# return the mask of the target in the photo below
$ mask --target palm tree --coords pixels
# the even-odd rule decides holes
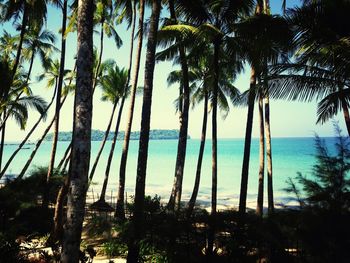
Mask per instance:
[[[108,67],[105,74],[100,78],[99,84],[102,90],[102,101],[106,101],[112,103],[113,107],[112,106],[112,111],[103,140],[102,141],[94,163],[91,169],[89,177],[89,181],[92,181],[93,176],[95,171],[102,152],[103,150],[109,134],[111,126],[113,121],[116,108],[121,98],[124,96],[125,92],[127,76],[127,71],[118,67],[113,61]]]
[[[46,113],[45,109],[47,106],[45,101],[41,97],[32,95],[30,90],[27,86],[25,81],[26,73],[17,72],[14,82],[12,76],[12,72],[10,64],[10,61],[1,59],[0,73],[2,77],[1,80],[2,87],[0,97],[0,116],[2,117],[1,122],[2,138],[0,148],[0,163],[1,165],[2,153],[4,145],[5,135],[5,128],[8,118],[14,118],[20,126],[21,129],[25,129],[26,124],[28,117],[28,109],[32,108],[39,112],[44,118]],[[18,94],[22,92],[24,90],[29,94],[18,99]]]
[[[148,36],[145,67],[145,74],[141,123],[138,160],[136,185],[135,190],[135,196],[133,221],[132,221],[134,230],[133,234],[128,245],[128,251],[127,262],[138,262],[139,258],[140,238],[142,237],[143,221],[145,190],[146,171],[148,151],[149,135],[153,85],[153,81],[155,62],[155,57],[157,41],[157,35],[161,6],[161,0],[152,0],[152,11]]]
[[[72,153],[70,172],[70,191],[68,192],[67,211],[66,225],[64,233],[63,243],[61,257],[61,261],[65,263],[70,262],[79,262],[79,257],[82,225],[84,217],[85,204],[89,167],[90,156],[91,138],[92,102],[92,86],[93,74],[92,70],[93,60],[93,14],[94,6],[92,0],[84,0],[79,1],[78,14],[78,45],[77,68],[77,81],[75,97]]]
[[[319,101],[317,109],[317,123],[323,123],[336,115],[339,111],[343,112],[345,123],[350,136],[350,125],[348,97],[349,79],[348,68],[349,70],[349,45],[346,40],[350,33],[347,28],[342,28],[339,26],[346,22],[346,11],[350,10],[349,2],[343,0],[335,1],[320,0],[318,1],[308,1],[301,7],[288,10],[289,18],[294,27],[296,35],[295,44],[298,50],[296,54],[295,62],[279,65],[274,70],[278,77],[272,79],[278,79],[272,81],[272,91],[277,98],[296,99],[304,101],[309,101],[315,98]],[[276,85],[282,86],[279,90],[275,89]],[[326,17],[334,17],[332,22]],[[313,21],[319,25],[315,29]],[[289,73],[287,76],[285,72]]]
[[[282,17],[263,14],[259,13],[251,17],[236,25],[236,30],[237,38],[242,48],[241,53],[252,68],[251,72],[250,87],[246,95],[248,98],[248,111],[246,131],[243,163],[242,168],[241,185],[239,209],[241,215],[245,214],[246,206],[250,152],[251,137],[255,99],[259,99],[259,93],[263,92],[263,97],[267,97],[266,89],[263,85],[257,85],[257,79],[264,79],[266,68],[268,63],[275,64],[286,57],[291,44],[292,34],[286,21]],[[259,91],[260,86],[264,88]],[[267,155],[271,155],[271,150]],[[257,11],[262,10],[258,8]]]
[[[54,128],[52,146],[51,154],[49,164],[48,171],[46,179],[46,184],[48,185],[53,172],[55,161],[56,152],[58,137],[59,127],[60,113],[60,109],[62,90],[65,73],[65,64],[66,42],[66,26],[67,18],[68,0],[61,1],[55,1],[55,3],[62,11],[62,16],[61,39],[61,53],[59,65],[59,73],[58,77],[56,97],[55,116]],[[47,205],[48,190],[45,190],[43,198],[43,206],[46,207]],[[47,186],[45,189],[49,189]]]
[[[50,57],[53,51],[58,51],[58,49],[54,46],[56,39],[55,35],[51,31],[34,27],[29,30],[25,39],[24,40],[23,53],[23,57],[29,60],[29,68],[28,70],[27,83],[30,79],[31,74],[35,56],[38,55],[42,64],[44,68],[47,67],[50,62]]]
[[[101,78],[101,85],[103,92],[103,99],[107,100],[113,103],[114,111],[116,107],[120,100],[121,100],[119,111],[113,138],[111,148],[108,159],[106,169],[105,176],[99,200],[96,203],[96,205],[106,204],[105,199],[106,192],[109,176],[110,168],[113,156],[115,146],[118,134],[124,103],[126,98],[128,94],[128,89],[127,84],[128,72],[124,69],[120,69],[116,64],[115,67],[110,68],[106,74]],[[105,134],[104,141],[106,140],[113,120],[114,113],[113,112]],[[119,188],[125,185],[125,182],[119,182]],[[117,207],[120,202],[118,194]],[[91,175],[92,171],[90,174],[90,181],[91,179]],[[101,147],[100,150],[98,154],[101,152]],[[95,167],[96,162],[96,160],[94,164]]]
[[[259,128],[260,132],[259,141],[259,161],[260,159],[259,166],[258,187],[258,191],[257,204],[256,213],[259,217],[263,215],[263,211],[264,189],[264,179],[265,157],[265,142],[264,125],[264,121],[263,100],[263,96],[260,92],[259,96],[259,100],[258,104],[259,108]]]
[[[188,18],[187,20],[198,27],[193,27],[189,26],[179,27],[180,31],[190,31],[200,36],[205,36],[206,40],[212,44],[213,52],[213,59],[211,67],[213,74],[212,108],[212,202],[211,213],[213,221],[211,229],[214,229],[216,212],[217,180],[217,105],[219,85],[219,67],[222,48],[227,46],[227,42],[231,42],[232,36],[232,25],[238,20],[239,16],[243,16],[249,13],[252,6],[252,1],[219,1],[215,0],[211,1],[187,1],[179,0],[179,8],[186,14]],[[209,238],[207,251],[209,260],[211,259],[213,248],[213,232],[212,230]]]
[[[100,69],[102,61],[103,50],[104,42],[104,34],[106,33],[107,37],[113,37],[116,44],[117,48],[120,48],[122,44],[122,41],[115,29],[113,23],[114,19],[113,12],[113,6],[109,0],[99,0],[96,5],[96,9],[94,13],[94,22],[101,25],[100,34],[100,50],[95,73],[93,86],[94,90],[97,84],[97,77],[101,74]]]
[[[17,69],[20,63],[23,42],[24,42],[26,32],[28,26],[36,26],[40,28],[42,24],[46,21],[47,5],[47,0],[40,0],[34,1],[20,0],[18,1],[6,0],[2,7],[1,20],[4,21],[9,21],[12,19],[16,22],[21,18],[22,20],[20,26],[20,36],[16,54],[15,59],[13,62],[12,71],[12,78],[14,79]]]
[[[132,61],[134,46],[134,40],[136,24],[136,1],[130,1],[117,1],[118,7],[122,9],[122,13],[120,17],[121,20],[126,19],[128,22],[128,28],[131,24],[131,28],[132,27],[130,40],[131,42],[129,58],[129,65],[127,75],[126,86],[129,93],[130,89],[129,86],[130,80],[130,76],[132,68]],[[123,172],[119,172],[119,182],[117,202],[115,213],[115,217],[121,220],[125,220],[124,205],[125,176],[125,166]],[[117,121],[115,131],[107,164],[105,172],[105,176],[106,186],[111,164],[114,151],[119,130],[119,124],[126,97],[123,96]],[[136,62],[137,66],[135,70],[137,70],[137,76],[134,81],[137,86],[140,58],[140,54],[142,46],[139,46],[138,55],[138,61]],[[130,126],[131,130],[131,125],[133,112],[134,103],[135,97],[136,87],[135,85],[134,95],[132,99],[130,111],[132,111],[132,114],[128,117],[131,118]],[[142,28],[141,30],[139,38],[142,44]],[[143,20],[144,11],[144,7],[142,7],[141,15]],[[126,148],[125,162],[126,166],[127,149]],[[124,147],[123,148],[123,153],[121,157],[123,161]],[[128,137],[130,137],[130,129]],[[121,165],[119,169],[122,169]],[[128,140],[127,144],[130,142]]]
[[[139,74],[140,65],[142,48],[143,42],[144,20],[145,4],[145,0],[139,0],[139,11],[138,34],[138,40],[135,60],[134,71],[132,80],[131,85],[130,99],[130,103],[127,120],[122,151],[119,173],[119,177],[121,181],[125,181],[126,173],[126,167],[129,147],[130,137],[133,119],[135,103],[136,93]],[[124,202],[125,201],[121,202],[124,198],[124,193],[121,192],[122,188],[119,188],[118,195],[120,197],[120,203],[117,207],[121,209],[116,214],[117,217],[124,218],[124,210],[122,206],[124,206]],[[132,55],[130,52],[130,62]]]
[[[182,190],[182,185],[185,162],[187,142],[188,132],[188,120],[190,100],[189,74],[188,69],[188,65],[187,61],[185,44],[183,43],[185,39],[182,38],[181,34],[176,36],[174,33],[175,39],[175,43],[167,49],[174,52],[174,46],[177,51],[181,67],[182,73],[182,79],[179,91],[180,91],[179,102],[179,117],[180,127],[177,151],[177,155],[175,169],[174,182],[172,190],[168,204],[168,208],[172,210],[179,210],[180,206]],[[177,15],[176,16],[174,1],[170,0],[168,2],[170,13],[170,24],[178,24]]]
[[[43,115],[42,113],[37,121],[30,130],[26,136],[18,146],[17,148],[12,154],[9,158],[4,167],[1,171],[0,174],[0,178],[5,174],[8,168],[13,160],[17,154],[22,148],[28,140],[32,134],[36,129],[42,120],[45,119],[46,114],[51,106],[54,100],[54,99],[56,91],[55,89],[54,92],[49,104],[47,106]]]

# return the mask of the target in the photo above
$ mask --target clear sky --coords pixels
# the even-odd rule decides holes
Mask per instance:
[[[316,102],[306,103],[283,101],[271,101],[271,131],[273,137],[304,137],[313,136],[315,132],[322,136],[333,136],[333,131],[332,121],[322,125],[316,125]],[[178,94],[177,86],[168,87],[166,80],[168,73],[174,69],[171,62],[160,62],[156,64],[155,72],[153,98],[151,122],[151,129],[179,129],[178,116],[175,111],[174,102]],[[231,107],[230,112],[225,120],[219,117],[218,122],[218,138],[231,138],[244,137],[247,113],[247,107],[235,108]],[[130,39],[130,31],[126,30],[125,26],[118,26],[117,30],[124,42],[123,46],[118,50],[112,40],[106,38],[103,59],[114,59],[119,66],[127,67],[129,59]],[[111,113],[112,105],[101,101],[101,94],[98,89],[95,95],[93,105],[93,129],[105,130]],[[203,107],[200,103],[196,108],[190,111],[189,122],[189,133],[192,138],[200,138]],[[42,69],[38,60],[35,60],[32,78],[32,88],[34,93],[43,96],[47,101],[51,98],[53,90],[46,88],[45,80],[38,84],[35,76],[41,73]],[[69,97],[61,112],[60,130],[65,131],[72,130],[73,95]],[[56,9],[50,6],[48,14],[47,28],[57,34],[56,46],[60,48],[60,39],[58,33],[61,24],[62,14]],[[73,69],[73,58],[76,52],[76,33],[71,33],[67,40],[66,69]],[[26,131],[21,131],[12,119],[7,126],[6,135],[6,141],[20,141],[25,135]],[[238,77],[235,84],[242,92],[249,87],[249,67],[246,67],[245,72]],[[136,106],[133,125],[133,130],[140,130],[142,95],[136,99]],[[40,137],[53,115],[53,107],[46,122],[41,124],[30,140],[34,141]],[[281,12],[281,0],[271,0],[272,12],[276,14]],[[255,115],[253,131],[253,138],[259,135],[257,107],[255,107]],[[129,106],[129,101],[126,101],[120,130],[125,130],[127,113]],[[28,122],[27,130],[37,121],[38,115],[31,112]],[[144,55],[143,55],[140,72],[139,85],[143,86],[144,66]],[[0,26],[0,34],[4,29],[13,33],[12,25],[8,23]],[[346,132],[343,117],[340,113],[334,120],[339,120],[340,127]],[[98,33],[94,35],[94,45],[99,49]],[[298,3],[298,0],[289,0],[287,6],[292,6]],[[209,117],[208,139],[211,135],[211,126]],[[99,26],[94,29],[99,31]]]

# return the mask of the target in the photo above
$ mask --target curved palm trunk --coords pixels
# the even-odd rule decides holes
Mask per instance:
[[[135,263],[139,261],[139,252],[140,246],[139,241],[143,234],[142,234],[144,214],[144,202],[146,173],[148,152],[150,124],[151,110],[153,85],[153,81],[155,64],[155,56],[157,41],[157,35],[161,5],[161,0],[154,0],[152,3],[152,14],[150,20],[150,26],[148,36],[147,50],[146,54],[145,71],[144,87],[140,135],[139,148],[135,194],[135,208],[132,222],[134,229],[133,234],[128,245],[127,263]]]
[[[111,147],[107,163],[103,185],[100,197],[100,201],[105,201],[105,197],[108,183],[110,169],[116,142],[118,136],[120,123],[123,109],[125,100],[125,95],[122,99],[121,105],[120,106],[117,120],[115,128],[115,132],[113,138]],[[119,195],[118,194],[117,207],[116,211],[118,211],[118,203],[122,202],[123,204],[124,200],[125,199],[121,200],[119,199]],[[123,183],[119,182],[119,190],[120,192],[120,187],[122,184]],[[125,186],[125,181],[124,184]]]
[[[49,186],[50,179],[53,173],[57,146],[59,129],[60,111],[60,107],[62,91],[63,84],[64,70],[65,64],[66,42],[65,33],[66,29],[67,11],[67,5],[68,0],[64,0],[62,12],[63,16],[62,22],[61,43],[61,50],[60,65],[58,81],[56,97],[55,121],[54,126],[53,141],[51,154],[46,181],[46,185],[43,197],[43,207],[47,207]]]
[[[259,96],[259,126],[260,130],[259,149],[259,161],[260,159],[259,166],[258,187],[258,192],[257,203],[256,214],[261,217],[263,215],[263,211],[264,189],[264,177],[265,157],[265,153],[264,122],[263,101],[263,97],[261,93]]]
[[[108,137],[110,130],[111,126],[114,116],[118,101],[117,103],[114,103],[110,119],[106,130],[105,133],[103,140],[101,144],[95,160],[93,165],[91,169],[91,171],[89,177],[89,182],[93,181],[92,180],[97,166],[101,155]]]
[[[70,143],[67,147],[65,152],[60,162],[59,163],[58,167],[57,165],[57,170],[60,171],[66,160],[70,154],[71,148],[72,141],[71,143],[70,141]]]
[[[128,153],[132,124],[134,112],[135,101],[139,72],[140,65],[141,55],[143,40],[143,20],[144,22],[145,1],[141,0],[139,4],[139,23],[138,27],[139,27],[137,51],[135,63],[134,74],[131,89],[129,110],[123,145],[122,153],[121,157],[119,173],[119,180],[125,181],[126,173],[126,169]],[[123,216],[120,212],[124,211],[124,207],[122,210],[117,213],[117,218],[119,215]],[[132,60],[132,50],[130,53],[130,63]],[[131,66],[129,69],[129,74],[130,72]],[[119,205],[124,205],[124,201],[123,203]],[[133,49],[133,44],[132,47]],[[124,197],[124,192],[123,195]]]
[[[9,166],[17,154],[22,148],[28,140],[32,134],[36,129],[42,120],[44,116],[42,114],[37,121],[31,129],[26,136],[18,146],[18,147],[12,154],[6,163],[0,174],[0,178],[4,175]],[[52,104],[53,103],[56,92],[56,90],[55,88],[53,95],[49,104],[45,110],[45,114],[48,111]]]
[[[208,105],[208,95],[206,92],[204,102],[204,109],[203,118],[202,129],[200,146],[198,159],[197,164],[197,168],[196,173],[195,182],[192,194],[188,204],[187,211],[187,217],[190,217],[194,208],[196,201],[199,189],[201,174],[201,170],[203,157],[204,153],[206,136],[207,125]]]
[[[20,35],[20,40],[17,49],[16,56],[12,70],[12,81],[14,80],[16,72],[20,62],[21,53],[24,39],[26,31],[27,22],[27,11],[28,13],[27,7],[27,3],[25,3],[24,6],[22,20],[21,30]]]
[[[273,187],[273,180],[272,159],[272,149],[271,142],[270,121],[270,112],[269,95],[267,94],[265,98],[265,123],[266,143],[267,162],[268,192],[268,213],[271,214],[274,212],[274,206]]]
[[[70,162],[71,156],[72,155],[71,150],[70,152],[64,163],[64,167],[63,165],[62,171],[66,171],[67,167]]]
[[[127,130],[125,133],[124,145],[121,160],[119,176],[119,184],[118,191],[116,208],[115,213],[115,217],[123,221],[125,218],[124,200],[125,184],[125,177],[126,161],[128,149],[130,135],[133,115],[134,104],[136,92],[136,87],[138,78],[138,74],[140,61],[140,54],[142,46],[139,46],[137,57],[136,66],[136,71],[137,71],[132,88],[132,101],[130,106],[129,119],[127,126]],[[129,84],[132,65],[132,59],[134,44],[134,38],[136,22],[136,3],[134,0],[133,7],[133,17],[131,37],[131,45],[129,59],[129,66],[127,80],[127,87]],[[110,152],[105,173],[105,178],[104,185],[107,189],[108,178],[114,150],[119,130],[119,125],[117,122],[116,128],[116,132],[112,143]],[[143,14],[140,14],[140,24],[143,20],[144,10],[143,5],[142,8],[140,2],[140,12]],[[123,109],[125,100],[125,95],[122,101],[121,110]],[[139,44],[142,43],[142,36],[141,39],[139,37]],[[126,134],[128,134],[128,138],[126,143]],[[125,149],[125,160],[123,157],[124,151]]]
[[[30,59],[30,64],[26,80],[26,83],[30,82],[29,81],[33,66],[35,54],[34,49],[32,52],[31,61]]]
[[[256,77],[256,73],[254,67],[251,68],[250,87],[248,103],[248,114],[247,118],[245,138],[244,151],[243,163],[242,167],[241,182],[240,194],[239,211],[241,216],[245,215],[246,209],[247,189],[248,185],[249,165],[250,156],[251,140],[253,122],[254,108],[255,93]]]
[[[180,99],[183,103],[183,106],[180,106],[180,114],[179,119],[180,123],[180,127],[178,143],[176,164],[175,167],[175,171],[174,182],[171,195],[169,200],[168,207],[171,210],[179,210],[181,201],[182,190],[182,186],[184,171],[186,152],[187,145],[188,125],[189,108],[190,100],[190,96],[189,81],[187,60],[186,56],[186,52],[184,46],[180,44],[179,51],[182,72],[183,84],[183,102],[180,96]],[[169,8],[171,11],[171,17],[176,24],[176,16],[173,1],[169,1]],[[179,95],[181,96],[181,90]]]
[[[91,140],[92,104],[92,100],[93,88],[92,84],[93,74],[92,70],[93,66],[93,15],[94,5],[93,0],[79,0],[78,15],[78,44],[77,67],[77,75],[75,99],[74,112],[73,135],[72,154],[70,170],[70,182],[67,203],[67,214],[62,247],[61,262],[66,263],[79,261],[80,248],[82,225],[84,217],[89,167],[90,160]]]
[[[50,130],[55,121],[55,117],[54,117],[49,124],[45,130],[42,136],[37,142],[34,149],[31,154],[25,165],[20,173],[16,179],[16,180],[21,179],[22,179],[30,165],[35,156],[35,155],[41,144],[45,138],[47,134]],[[67,96],[65,96],[60,105],[61,108],[67,98]]]

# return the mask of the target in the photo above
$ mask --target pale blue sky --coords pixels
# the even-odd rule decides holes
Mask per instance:
[[[271,101],[271,129],[273,137],[288,137],[313,136],[315,131],[321,136],[333,136],[333,126],[331,122],[321,125],[316,125],[316,102],[304,103],[281,101]],[[167,87],[166,76],[173,68],[171,63],[160,63],[156,64],[155,73],[152,112],[151,129],[178,129],[179,125],[173,102],[178,95],[177,86]],[[218,138],[225,138],[244,137],[246,122],[247,108],[231,108],[230,112],[225,120],[218,118]],[[130,34],[123,25],[116,29],[125,43],[118,51],[112,40],[106,38],[103,59],[114,59],[119,66],[127,67],[130,47]],[[98,89],[94,97],[93,110],[93,129],[105,130],[113,106],[100,100],[101,94]],[[189,113],[189,134],[194,138],[200,137],[203,108],[201,104]],[[64,105],[61,114],[60,130],[67,131],[72,129],[73,96],[71,96]],[[58,34],[61,22],[61,13],[50,6],[48,16],[47,27],[52,31]],[[71,69],[73,65],[73,58],[76,51],[76,33],[71,33],[67,40],[67,69]],[[7,127],[6,140],[13,141],[20,141],[27,131],[21,131],[11,119]],[[40,95],[49,100],[52,95],[52,90],[45,88],[46,82],[32,84],[33,93]],[[242,91],[249,87],[249,67],[246,67],[246,71],[237,78],[235,85]],[[142,98],[138,97],[136,101],[136,106],[133,125],[133,130],[139,130]],[[48,122],[41,124],[30,140],[34,141],[40,137]],[[127,113],[130,101],[126,101],[120,129],[125,130]],[[281,11],[281,0],[271,0],[273,14]],[[37,60],[35,60],[32,81],[36,82],[36,77],[42,70]],[[253,132],[253,138],[258,136],[257,108],[255,109],[255,116]],[[30,129],[39,116],[35,113],[31,113],[27,128]],[[143,57],[140,72],[139,85],[143,85],[144,67],[144,55]],[[5,29],[13,32],[11,24],[0,25],[0,33]],[[341,114],[336,119],[340,122],[340,127],[345,131],[344,119]],[[93,44],[99,49],[98,35],[96,33]],[[293,7],[299,0],[292,0],[287,3]],[[209,117],[208,139],[211,135],[211,126]],[[51,109],[48,120],[52,119],[53,111]],[[60,40],[58,36],[56,45],[60,47]]]

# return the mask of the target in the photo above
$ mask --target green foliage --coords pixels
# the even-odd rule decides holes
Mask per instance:
[[[4,221],[4,227],[6,226],[8,231],[13,230],[14,232],[23,234],[37,232],[46,233],[49,229],[51,223],[52,211],[44,211],[41,207],[41,200],[46,184],[47,167],[36,167],[31,171],[29,176],[21,180],[16,180],[7,184],[6,186],[0,189],[0,213],[3,217]],[[64,174],[54,171],[53,177],[51,178],[49,188],[49,202],[54,203],[58,192],[64,178]]]
[[[112,225],[110,221],[104,216],[94,214],[89,218],[88,219],[85,228],[89,237],[96,237],[104,235],[110,235],[112,229]]]
[[[350,229],[348,225],[350,218],[350,182],[349,178],[350,162],[350,145],[349,138],[342,137],[339,129],[336,124],[336,129],[335,150],[333,154],[319,137],[316,135],[316,163],[313,167],[313,172],[311,177],[307,177],[299,173],[295,179],[296,183],[290,178],[288,182],[289,186],[286,190],[295,194],[300,203],[301,210],[299,212],[296,227],[295,236],[303,242],[305,252],[309,257],[308,262],[347,262],[349,257],[348,250],[350,243]]]
[[[122,257],[126,257],[127,253],[127,248],[126,244],[117,239],[113,239],[109,241],[104,243],[103,242],[102,249],[103,254],[109,257],[118,257],[118,256]]]
[[[316,163],[313,167],[313,172],[311,177],[307,177],[299,173],[295,179],[298,184],[297,184],[291,179],[287,180],[288,186],[285,191],[294,193],[302,205],[305,204],[312,207],[323,209],[338,213],[345,211],[350,208],[350,179],[349,175],[350,167],[350,142],[348,137],[343,137],[340,132],[339,128],[336,126],[337,137],[335,143],[335,155],[331,155],[330,151],[322,140],[317,135],[315,141],[315,146],[317,151],[316,156]],[[303,189],[299,189],[297,185],[301,186]]]

